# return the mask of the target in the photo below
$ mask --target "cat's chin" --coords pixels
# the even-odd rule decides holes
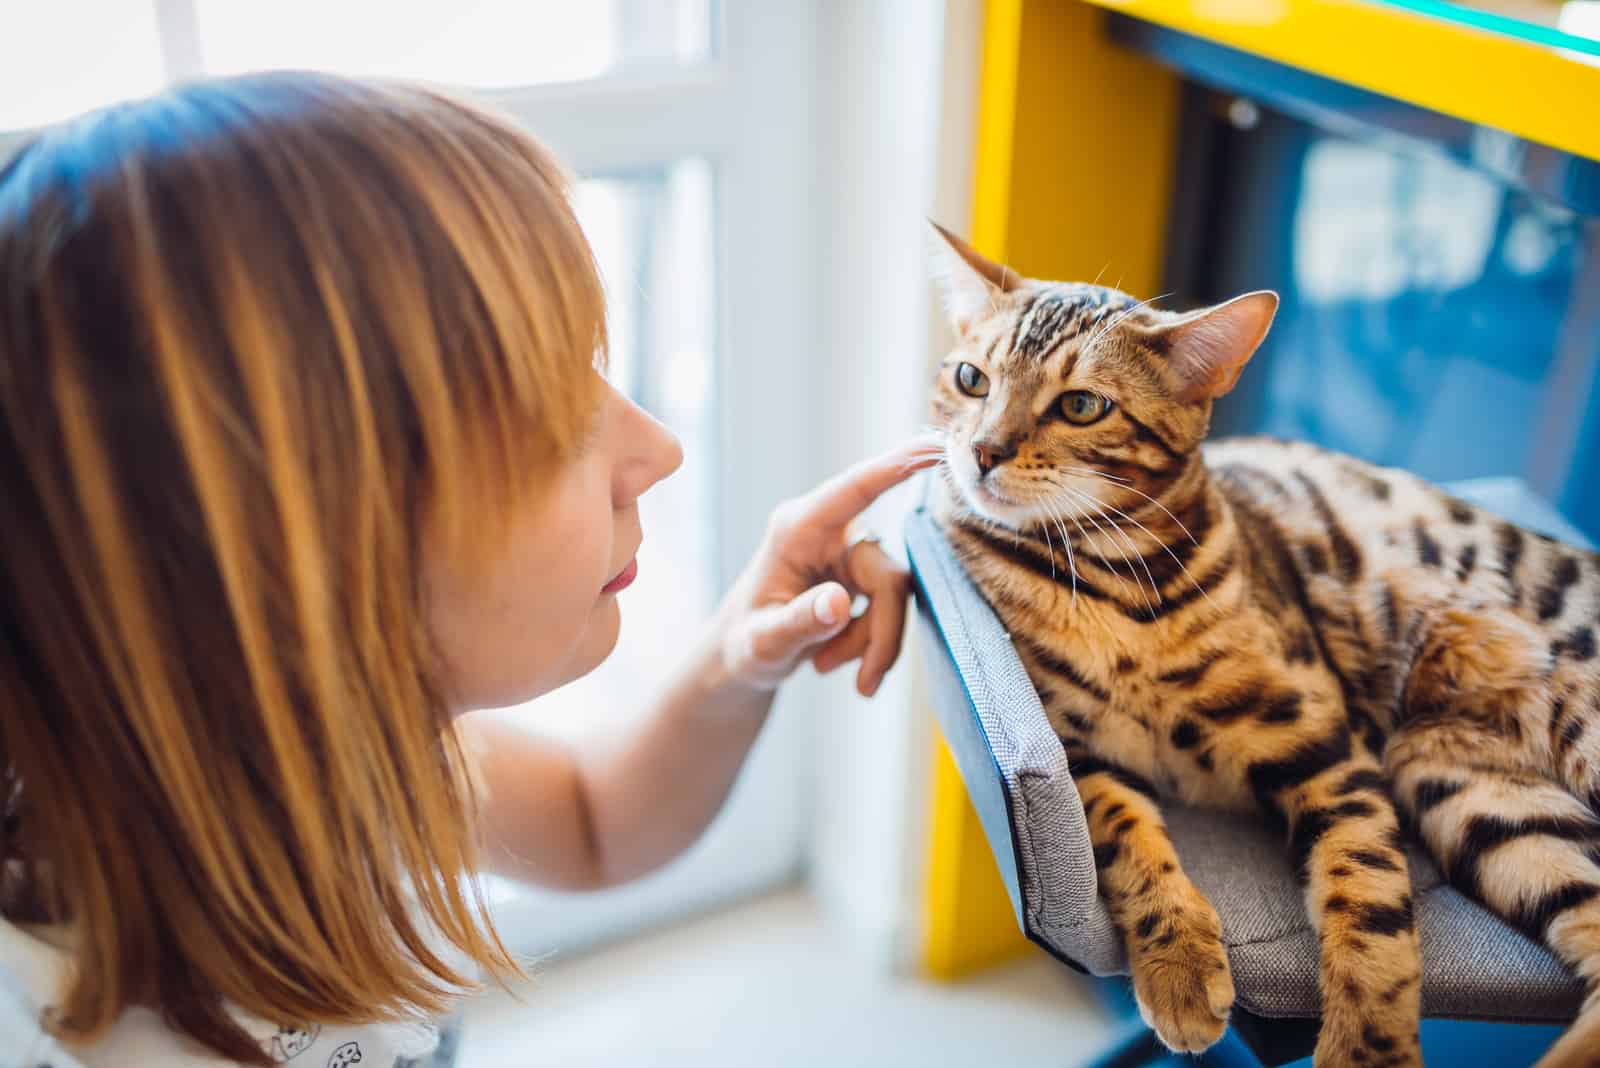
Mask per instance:
[[[1037,505],[1016,501],[995,492],[979,484],[972,485],[962,484],[960,488],[960,498],[966,507],[981,517],[1019,531],[1042,520],[1042,511]]]

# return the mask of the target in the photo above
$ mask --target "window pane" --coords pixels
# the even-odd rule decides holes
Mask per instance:
[[[461,0],[447,4],[432,0],[280,0],[270,4],[242,4],[234,0],[197,0],[200,46],[206,69],[214,74],[273,68],[314,68],[354,75],[407,77],[480,89],[592,78],[632,67],[703,60],[711,52],[711,0]]]
[[[639,553],[639,580],[621,596],[623,627],[618,649],[596,673],[518,710],[541,728],[566,739],[618,729],[639,713],[686,652],[681,639],[688,639],[711,610],[715,590],[717,445],[713,426],[712,185],[709,165],[697,159],[623,176],[591,178],[579,183],[577,202],[581,221],[596,251],[606,285],[611,336],[610,380],[668,425],[684,443],[684,468],[646,494],[640,505],[645,537]]]
[[[98,0],[53,0],[8,13],[0,37],[0,130],[41,126],[117,100],[145,95],[161,87],[164,81],[163,58],[156,26],[154,1],[109,4]]]

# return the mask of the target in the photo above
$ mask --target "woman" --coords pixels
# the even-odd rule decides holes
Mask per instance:
[[[822,671],[859,659],[858,689],[871,695],[898,654],[908,579],[872,542],[846,539],[852,517],[927,460],[914,448],[860,466],[776,511],[767,538],[664,695],[622,747],[586,757],[467,711],[524,701],[594,669],[612,649],[640,535],[636,499],[681,461],[672,435],[604,382],[605,327],[600,283],[555,161],[511,125],[430,91],[298,74],[210,82],[82,118],[27,146],[0,174],[0,762],[7,807],[0,842],[0,961],[22,1015],[44,1022],[33,1049],[57,1042],[85,1065],[382,1064],[427,1052],[426,1026],[481,974],[505,979],[518,969],[485,921],[466,874],[483,869],[567,889],[605,886],[640,876],[688,847],[720,806],[783,678],[808,657]],[[854,593],[871,605],[852,621]]]

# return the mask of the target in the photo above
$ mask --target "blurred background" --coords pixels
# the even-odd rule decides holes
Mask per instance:
[[[0,159],[35,129],[83,110],[197,77],[287,66],[426,80],[458,88],[501,108],[554,147],[578,176],[578,207],[609,289],[614,380],[675,429],[687,448],[684,471],[645,499],[641,578],[625,599],[623,644],[601,672],[530,706],[504,711],[576,744],[599,744],[629,723],[755,544],[773,503],[921,427],[928,374],[947,341],[926,277],[926,217],[936,218],[1026,271],[1096,273],[1179,308],[1266,286],[1286,297],[1273,337],[1218,416],[1220,429],[1302,436],[1438,479],[1514,475],[1600,537],[1600,422],[1593,399],[1600,340],[1600,186],[1592,161],[1433,109],[1398,110],[1369,91],[1256,70],[1238,55],[1128,21],[1092,23],[1166,86],[1159,109],[1132,98],[1046,99],[1007,83],[1005,28],[1043,0],[452,0],[56,0],[9,5],[0,42]],[[929,942],[940,888],[929,862],[941,839],[934,738],[913,650],[872,704],[855,698],[848,679],[796,678],[716,825],[685,858],[635,886],[596,895],[557,895],[496,883],[491,894],[506,940],[543,960],[532,988],[488,997],[469,1009],[462,1065],[973,1064],[993,1056],[1078,1065],[1122,1023],[1102,989],[1011,939],[959,966],[939,964]],[[1418,2],[1408,6],[1595,63],[1600,26],[1594,1],[1463,7]],[[1092,108],[1105,117],[1099,133],[1050,158],[1030,158],[1030,129]],[[1085,181],[1102,146],[1134,130],[1163,146],[1159,165]],[[876,526],[892,532],[918,494],[909,486],[876,509]],[[1304,3],[1211,5],[1269,21]]]

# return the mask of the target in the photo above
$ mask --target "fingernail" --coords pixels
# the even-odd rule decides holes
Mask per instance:
[[[818,621],[825,625],[832,625],[838,621],[838,617],[833,605],[833,599],[830,591],[826,591],[815,600],[814,613]]]

